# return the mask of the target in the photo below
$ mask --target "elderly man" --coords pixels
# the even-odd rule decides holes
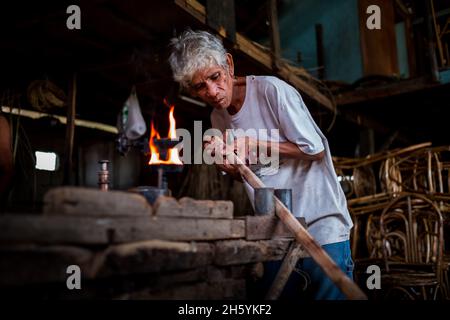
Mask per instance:
[[[171,40],[171,54],[169,60],[175,80],[181,84],[192,95],[199,98],[214,108],[211,117],[212,126],[223,131],[227,129],[239,129],[243,132],[262,129],[277,130],[276,137],[268,133],[263,137],[259,136],[247,137],[248,149],[269,146],[269,150],[276,150],[280,158],[276,173],[258,165],[251,167],[267,187],[278,188],[292,188],[293,212],[295,216],[304,217],[307,223],[309,232],[344,272],[352,279],[353,265],[351,257],[349,241],[350,230],[353,225],[347,208],[345,196],[336,177],[327,140],[313,120],[300,95],[292,86],[274,76],[255,76],[235,77],[232,55],[226,52],[220,39],[207,32],[187,30],[181,35]],[[310,279],[314,299],[341,299],[345,297],[311,258],[300,260],[298,266]],[[220,169],[239,179],[238,171],[234,164],[224,163],[218,165]],[[253,189],[244,181],[249,197],[253,199]]]

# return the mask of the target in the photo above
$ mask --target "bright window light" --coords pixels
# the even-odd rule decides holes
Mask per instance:
[[[52,152],[47,152],[37,151],[35,152],[36,160],[36,164],[35,168],[40,170],[55,171],[56,171],[57,163],[57,154]]]

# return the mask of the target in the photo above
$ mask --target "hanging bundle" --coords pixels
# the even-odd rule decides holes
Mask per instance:
[[[52,109],[61,108],[65,106],[67,102],[67,97],[63,90],[50,81],[48,80],[36,80],[31,82],[27,90],[27,97],[29,102],[33,108],[39,111],[44,112],[48,112],[54,110]]]

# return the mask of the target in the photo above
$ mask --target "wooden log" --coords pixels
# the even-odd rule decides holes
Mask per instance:
[[[233,219],[233,203],[229,201],[195,200],[188,197],[181,198],[178,202],[175,198],[160,196],[156,201],[154,207],[155,215],[159,216],[180,217],[205,218],[228,219]]]
[[[246,226],[246,240],[260,240],[282,238],[294,238],[292,233],[283,223],[277,216],[273,215],[265,215],[261,216],[245,216]],[[306,229],[306,223],[304,218],[297,218],[297,219]]]
[[[214,264],[221,266],[230,265],[234,265],[282,259],[286,254],[291,240],[285,239],[276,239],[272,240],[252,241],[239,240],[217,241],[215,245],[215,253]]]
[[[31,243],[99,245],[149,240],[155,239],[179,241],[211,240],[244,238],[245,234],[245,222],[241,220],[229,219],[205,219],[154,217],[125,217],[101,218],[70,215],[63,216],[59,215],[45,216],[19,214],[21,215],[4,215],[0,217],[0,243]]]
[[[67,214],[91,216],[150,216],[152,213],[152,208],[143,196],[135,193],[118,191],[102,191],[98,189],[74,187],[60,187],[49,190],[44,197],[44,206],[43,210],[44,214]]]
[[[214,250],[214,245],[207,243],[195,243],[175,242],[156,240],[146,241],[112,246],[102,252],[98,253],[93,268],[95,277],[101,277],[113,275],[125,275],[143,273],[165,272],[176,270],[190,269],[211,264],[213,260]]]
[[[0,247],[0,286],[14,286],[56,282],[65,282],[68,276],[67,269],[70,265],[76,265],[80,267],[82,278],[90,278],[91,265],[94,255],[90,250],[77,247],[67,246],[52,246],[20,245],[16,246]]]

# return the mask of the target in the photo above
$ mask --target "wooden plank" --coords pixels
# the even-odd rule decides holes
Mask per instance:
[[[235,12],[235,8],[234,1],[210,0],[206,0],[206,10],[207,24],[212,28],[216,30],[222,37],[230,39],[234,43],[236,39]]]
[[[422,77],[409,80],[405,80],[394,83],[388,85],[384,85],[370,88],[362,89],[355,90],[344,93],[338,94],[336,97],[336,101],[337,105],[344,105],[368,101],[370,100],[383,98],[401,94],[410,93],[416,91],[422,90],[435,87],[439,85],[430,81],[428,77]]]
[[[178,202],[175,198],[167,197],[159,197],[154,204],[155,216],[181,217],[227,219],[233,219],[233,202],[229,201],[196,200],[188,197],[181,198]]]
[[[0,246],[0,286],[27,285],[40,283],[61,282],[65,282],[68,276],[67,271],[68,266],[72,265],[76,265],[80,266],[82,278],[89,278],[91,265],[94,254],[89,250],[77,247],[69,246],[44,246],[28,245],[10,246]]]
[[[200,22],[204,24],[206,24],[206,10],[204,6],[197,1],[193,0],[175,0],[175,4],[176,4],[194,17]]]
[[[292,240],[284,239],[278,239],[274,240],[251,241],[239,240],[216,241],[214,264],[221,266],[230,265],[234,265],[282,259],[285,255]],[[307,256],[305,252],[304,256]]]
[[[235,241],[222,241],[216,242],[215,247],[215,256],[214,263],[217,265],[226,265],[241,264],[257,262],[264,260],[264,250],[265,246],[263,244],[256,241],[250,241],[239,240]]]
[[[358,0],[360,27],[361,47],[363,70],[365,76],[376,75],[380,75],[391,76],[399,73],[397,57],[395,34],[394,6],[392,1],[378,0]],[[366,21],[369,16],[366,12],[369,5],[376,5],[380,7],[381,15],[381,29],[368,29],[366,25]]]
[[[74,187],[59,187],[49,190],[44,197],[44,206],[43,210],[44,214],[62,214],[92,216],[150,216],[152,213],[152,208],[144,197],[139,194],[130,192],[114,191],[102,191],[98,189]]]
[[[294,238],[292,233],[280,220],[277,216],[266,215],[264,216],[245,216],[246,226],[246,240],[259,240],[281,238]],[[306,228],[305,218],[297,218],[298,221]]]
[[[155,239],[179,241],[208,240],[230,239],[243,238],[245,234],[245,224],[244,220],[220,219],[206,219],[150,217],[137,216],[133,217],[121,217],[107,218],[85,217],[73,215],[60,216],[62,215],[43,216],[19,214],[21,215],[4,215],[0,217],[0,243],[37,243],[60,244],[64,243],[94,245],[117,243],[122,243]]]
[[[196,243],[176,242],[157,240],[150,240],[139,242],[111,246],[106,250],[97,254],[93,267],[92,275],[96,277],[101,277],[113,275],[125,275],[143,273],[165,272],[177,270],[190,269],[211,264],[213,260],[214,246],[208,243]]]

